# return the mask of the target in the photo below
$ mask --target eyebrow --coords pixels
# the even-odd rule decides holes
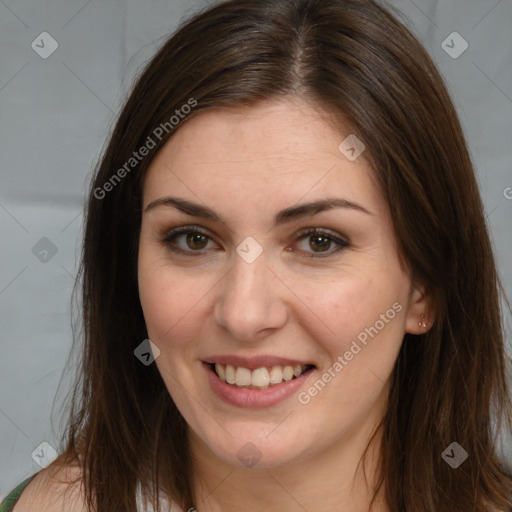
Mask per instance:
[[[277,213],[274,218],[274,227],[278,225],[284,224],[303,217],[316,215],[321,212],[337,208],[346,208],[372,215],[372,213],[358,203],[343,198],[329,197],[327,198],[286,208]],[[159,206],[173,207],[186,214],[211,220],[224,223],[221,217],[213,210],[203,205],[179,198],[173,197],[163,197],[150,202],[144,210],[145,212]]]

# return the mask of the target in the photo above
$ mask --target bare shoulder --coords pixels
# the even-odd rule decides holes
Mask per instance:
[[[12,512],[88,512],[82,494],[82,481],[80,469],[76,466],[68,466],[57,469],[51,466],[43,470],[31,481],[23,491]]]

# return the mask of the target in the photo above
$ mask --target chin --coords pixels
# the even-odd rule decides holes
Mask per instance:
[[[283,426],[278,426],[275,433],[271,431],[277,427],[269,428],[268,424],[255,423],[253,426],[241,425],[237,429],[226,425],[226,429],[230,434],[224,431],[221,438],[202,437],[202,442],[218,458],[222,460],[227,464],[238,468],[259,469],[269,469],[292,464],[303,457],[308,448],[299,443],[304,441],[304,436],[298,431],[293,434]],[[284,428],[278,436],[277,429]]]

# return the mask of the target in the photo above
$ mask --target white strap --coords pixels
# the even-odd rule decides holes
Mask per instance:
[[[145,500],[142,493],[142,486],[140,480],[137,484],[136,493],[136,502],[137,512],[155,512],[153,505]],[[163,511],[166,512],[184,512],[177,504],[173,502],[169,503],[169,499],[162,493],[159,494],[160,501],[163,506]]]

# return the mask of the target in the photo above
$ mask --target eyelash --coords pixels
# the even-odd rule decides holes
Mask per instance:
[[[183,234],[199,234],[211,239],[211,237],[205,232],[194,226],[183,226],[171,230],[162,237],[161,242],[169,248],[173,252],[192,257],[201,256],[206,249],[195,251],[186,251],[173,246],[173,242],[176,237]],[[297,234],[299,240],[314,235],[321,236],[337,244],[338,246],[335,250],[330,252],[326,255],[321,255],[321,253],[309,253],[311,254],[310,258],[326,258],[346,248],[350,245],[347,241],[332,234],[325,230],[320,228],[310,227],[299,231]]]

